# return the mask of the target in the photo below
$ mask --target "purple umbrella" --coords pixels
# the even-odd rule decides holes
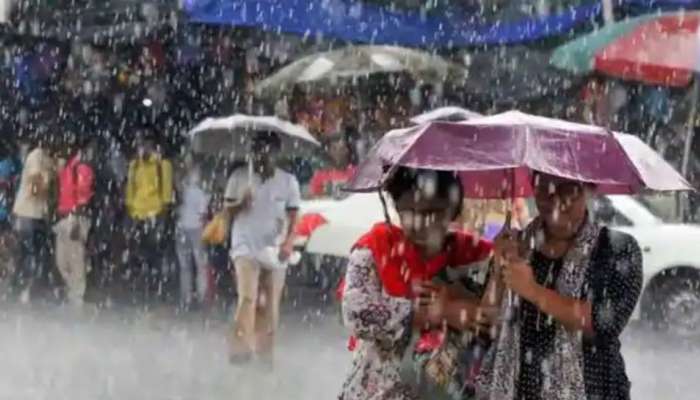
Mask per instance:
[[[515,110],[456,123],[433,122],[410,128],[389,132],[372,150],[369,156],[358,168],[347,189],[351,191],[372,191],[382,187],[385,179],[400,165],[416,168],[457,171],[463,182],[466,196],[472,198],[497,198],[528,197],[532,195],[531,172],[536,171],[568,179],[595,184],[600,194],[632,194],[647,189],[665,191],[692,190],[691,186],[667,163],[645,144],[630,135],[614,134],[604,128],[525,114]]]

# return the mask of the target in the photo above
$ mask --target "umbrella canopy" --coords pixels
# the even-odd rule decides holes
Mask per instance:
[[[442,120],[443,121],[461,121],[483,116],[481,114],[464,108],[453,106],[448,106],[442,107],[414,116],[409,121],[418,125],[434,121]]]
[[[464,69],[447,61],[441,57],[427,52],[394,46],[350,46],[336,50],[314,54],[300,59],[283,68],[273,75],[259,83],[255,90],[264,95],[278,93],[299,84],[314,82],[335,84],[339,80],[368,76],[377,73],[396,73],[403,72],[408,73],[419,79],[434,82],[440,82],[451,76],[456,76],[464,75]]]
[[[610,76],[639,81],[650,84],[682,87],[689,84],[694,73],[700,70],[700,12],[676,12],[651,15],[647,15],[608,25],[596,31],[575,40],[556,49],[550,60],[552,64],[562,69],[578,73],[586,73],[597,71]]]
[[[649,189],[660,191],[693,190],[691,185],[661,156],[638,137],[630,134],[620,133],[615,132],[615,136],[639,173],[642,180]]]
[[[302,204],[301,210],[307,215],[318,215],[322,217],[324,222],[315,227],[313,231],[309,233],[309,238],[305,246],[305,252],[316,253],[346,257],[353,245],[373,224],[385,221],[384,209],[378,195],[374,193],[357,193],[339,201],[325,200],[307,202]],[[389,207],[390,218],[395,222],[400,221],[393,207]]]
[[[237,156],[247,154],[251,133],[263,131],[271,131],[279,133],[282,140],[282,151],[286,153],[291,152],[296,152],[314,149],[321,144],[303,127],[273,116],[254,116],[237,114],[230,117],[208,118],[200,123],[188,133],[194,151],[198,153],[217,155],[231,155]]]
[[[382,187],[387,177],[400,165],[416,168],[458,171],[462,180],[467,198],[496,198],[527,197],[532,195],[531,172],[536,171],[568,179],[594,184],[600,194],[632,194],[644,189],[661,190],[690,190],[690,185],[658,155],[646,147],[640,150],[642,143],[614,134],[603,128],[525,114],[517,111],[503,113],[457,123],[435,122],[388,133],[372,150],[369,156],[359,167],[347,188],[352,191],[371,191]],[[661,164],[668,167],[658,168]]]

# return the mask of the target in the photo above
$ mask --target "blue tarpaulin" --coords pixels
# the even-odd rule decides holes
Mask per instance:
[[[700,5],[700,0],[626,0],[625,2],[628,8],[629,8],[642,13],[647,12],[650,10],[667,10],[690,9],[697,9]]]
[[[436,15],[422,14],[418,11],[394,11],[380,6],[347,0],[185,0],[184,7],[191,21],[199,23],[262,28],[268,31],[334,38],[354,42],[399,45],[413,47],[461,47],[482,45],[523,43],[569,32],[578,25],[596,18],[601,12],[601,5],[597,2],[591,2],[543,17],[530,17],[486,23],[478,13],[452,12]]]

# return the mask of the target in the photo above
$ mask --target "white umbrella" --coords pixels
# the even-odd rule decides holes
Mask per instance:
[[[484,116],[481,114],[464,108],[453,106],[447,106],[445,107],[441,107],[415,116],[410,119],[410,122],[418,125],[429,122],[436,121],[462,121]]]
[[[375,224],[385,221],[383,207],[377,193],[357,193],[339,201],[330,201],[310,202],[301,208],[304,213],[320,213],[327,222],[314,230],[304,248],[307,253],[330,255],[347,258],[354,243]],[[398,217],[393,208],[389,206],[390,217],[394,223],[398,223]]]
[[[360,46],[350,46],[340,49],[311,55],[300,59],[283,68],[257,85],[256,90],[260,93],[267,94],[278,93],[292,87],[297,84],[310,83],[329,83],[334,84],[339,80],[366,76],[377,73],[392,73],[405,72],[412,75],[416,78],[430,82],[441,82],[451,76],[458,76],[464,73],[464,69],[448,61],[441,57],[427,52],[395,46],[383,46],[364,45]]]
[[[640,174],[640,178],[653,190],[660,191],[677,191],[681,188],[692,190],[692,185],[662,157],[654,150],[638,137],[630,134],[615,132],[618,141]]]
[[[263,131],[271,131],[279,133],[282,140],[282,149],[283,153],[300,152],[317,148],[321,145],[304,127],[279,118],[274,116],[256,116],[237,114],[228,117],[208,118],[201,122],[187,133],[191,141],[193,149],[196,153],[232,156],[237,157],[247,154],[251,133]]]

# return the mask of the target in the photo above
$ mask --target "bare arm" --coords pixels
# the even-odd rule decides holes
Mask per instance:
[[[414,322],[420,327],[426,324],[436,326],[446,324],[452,328],[461,331],[469,329],[477,330],[489,327],[494,316],[495,307],[483,307],[479,298],[462,290],[457,291],[455,287],[438,285],[431,282],[424,282],[414,289],[418,297],[418,302],[416,306]]]
[[[223,210],[222,211],[225,216],[228,220],[235,219],[238,214],[239,214],[247,208],[247,204],[245,202],[235,203],[229,201],[229,199],[226,199]]]
[[[502,269],[503,281],[514,293],[533,304],[542,312],[553,317],[569,331],[581,331],[588,335],[593,335],[594,331],[591,319],[592,309],[591,304],[586,301],[573,298],[562,295],[537,283],[535,279],[532,267],[525,261],[520,258],[512,261]]]
[[[294,230],[296,226],[298,219],[298,213],[299,215],[298,209],[294,208],[295,209],[288,209],[287,212],[288,223],[287,230],[285,238],[285,243],[292,243],[294,238]]]
[[[342,302],[342,310],[344,322],[356,337],[364,341],[371,342],[384,349],[391,349],[398,344],[405,346],[409,343],[405,338],[411,336],[413,320],[412,303],[409,299],[390,296],[384,292],[371,252],[365,249],[359,249],[352,252],[349,258],[345,279],[345,290]]]
[[[561,323],[568,331],[581,331],[587,336],[593,336],[594,332],[592,321],[592,305],[588,302],[564,296],[553,290],[544,287],[540,285],[536,285],[533,290],[533,294],[526,299],[536,305],[542,312],[551,316]]]
[[[448,301],[444,311],[444,317],[448,326],[459,331],[463,331],[469,329],[473,329],[478,318],[480,307],[478,299],[474,298],[462,298]]]
[[[598,280],[593,286],[593,295],[590,301],[573,299],[562,295],[552,290],[536,285],[529,296],[541,311],[550,315],[571,331],[581,331],[589,337],[603,338],[614,338],[620,336],[635,308],[640,295],[643,282],[642,261],[642,254],[638,244],[633,238],[620,234],[608,265],[597,265]]]
[[[252,193],[249,186],[242,186],[247,189],[240,190],[241,185],[246,185],[240,181],[240,177],[235,173],[229,178],[224,195],[224,203],[223,214],[229,221],[236,218],[239,214],[249,208],[252,201]]]

